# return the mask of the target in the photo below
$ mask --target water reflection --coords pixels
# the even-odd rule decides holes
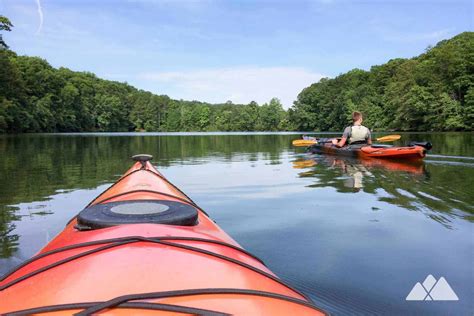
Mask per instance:
[[[18,246],[18,241],[20,236],[14,232],[16,228],[16,224],[13,222],[20,220],[19,216],[15,214],[16,208],[2,206],[0,209],[0,258],[7,258],[11,257],[16,250]]]
[[[298,174],[303,178],[316,178],[315,182],[309,186],[314,188],[333,187],[339,192],[344,193],[357,192],[361,191],[378,196],[378,200],[402,207],[407,210],[421,211],[429,218],[441,224],[445,227],[451,229],[451,217],[457,217],[473,222],[472,196],[465,201],[452,198],[453,189],[445,191],[442,186],[436,185],[438,178],[433,179],[429,170],[433,169],[437,172],[436,176],[442,175],[437,165],[427,166],[423,161],[415,162],[407,162],[387,160],[350,158],[326,155],[307,155],[293,161],[293,168],[307,170]],[[474,166],[472,163],[466,171],[472,173]],[[456,192],[457,195],[462,192]]]
[[[0,205],[16,204],[20,202],[35,201],[46,198],[58,190],[67,190],[85,188],[95,188],[98,184],[110,182],[123,172],[124,166],[130,165],[129,157],[138,152],[146,152],[152,154],[155,162],[161,167],[168,167],[172,165],[199,164],[210,159],[231,161],[236,157],[253,161],[264,158],[274,164],[281,163],[280,158],[281,152],[290,146],[289,142],[293,135],[249,135],[167,136],[155,137],[151,136],[113,137],[105,135],[65,135],[29,135],[0,137],[0,174],[3,182],[0,188]]]
[[[418,179],[429,176],[426,170],[423,162],[405,162],[389,160],[371,159],[361,159],[345,157],[341,157],[328,155],[308,155],[293,161],[293,167],[297,169],[309,168],[319,164],[320,169],[315,169],[299,174],[303,177],[312,176],[319,174],[321,179],[328,179],[324,175],[331,172],[331,170],[339,170],[341,174],[346,177],[335,177],[336,180],[343,180],[342,184],[345,188],[354,189],[353,191],[357,192],[364,187],[364,177],[367,178],[365,181],[371,181],[367,179],[375,177],[371,170],[377,170],[383,173],[389,172],[393,173],[402,172],[418,176]],[[322,186],[333,183],[334,178],[330,181],[321,183]]]
[[[112,182],[121,175],[129,164],[128,157],[138,152],[146,152],[154,155],[158,168],[168,168],[174,166],[250,162],[252,168],[258,168],[258,161],[275,166],[291,162],[293,167],[301,170],[298,177],[316,179],[308,187],[316,188],[333,187],[340,193],[366,192],[377,196],[381,200],[410,210],[423,211],[432,219],[450,228],[450,216],[457,216],[473,222],[472,196],[465,189],[466,173],[472,175],[472,160],[462,164],[463,169],[438,161],[428,166],[423,163],[414,164],[377,159],[361,160],[328,156],[303,154],[297,151],[295,158],[285,156],[294,152],[291,146],[294,135],[269,134],[265,135],[148,135],[123,135],[119,137],[104,135],[29,135],[0,137],[0,173],[4,182],[0,187],[0,257],[8,258],[18,249],[19,237],[17,226],[26,216],[18,203],[40,203],[26,213],[33,222],[39,217],[46,217],[59,210],[52,208],[43,208],[40,202],[49,200],[58,194],[64,194],[76,190],[96,190],[99,185]],[[462,134],[457,138],[445,134],[431,135],[425,134],[421,135],[404,135],[405,139],[429,138],[437,148],[446,148],[452,154],[454,146],[472,139],[470,134]],[[249,180],[255,184],[246,186],[250,188],[264,185],[249,172]],[[450,179],[451,172],[463,173],[462,177]],[[220,181],[222,175],[217,175],[212,181]],[[461,146],[461,153],[465,154],[466,148]],[[430,169],[434,171],[435,177],[431,178]],[[212,179],[209,171],[204,177]],[[79,202],[86,204],[89,199]],[[295,187],[287,190],[299,190]],[[71,211],[80,211],[80,207]],[[456,179],[461,182],[456,185]]]

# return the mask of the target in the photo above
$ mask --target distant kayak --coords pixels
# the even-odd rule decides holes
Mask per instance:
[[[349,145],[342,147],[337,147],[331,143],[331,139],[318,139],[317,143],[312,145],[308,149],[309,152],[316,153],[338,155],[350,157],[371,158],[397,159],[416,160],[423,159],[431,148],[431,144],[426,142],[414,142],[407,146],[376,145],[358,144]]]
[[[139,155],[134,157],[136,163],[115,183],[95,199],[68,223],[64,230],[36,255],[0,278],[0,315],[61,314],[94,315],[98,314],[119,315],[323,315],[326,313],[315,307],[309,298],[280,279],[259,259],[245,250],[229,236],[200,208],[186,195],[154,168],[150,162],[151,156]]]
[[[303,135],[301,139],[294,140],[292,143],[293,146],[298,147],[308,147],[310,146],[318,143],[318,139],[315,137],[304,135]],[[376,139],[377,141],[382,142],[388,142],[395,141],[401,138],[401,135],[388,135],[386,136],[380,137]],[[326,138],[325,138],[321,138],[321,140],[330,140]],[[341,138],[337,138],[338,141]]]

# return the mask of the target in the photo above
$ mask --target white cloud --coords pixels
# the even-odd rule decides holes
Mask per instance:
[[[139,75],[139,79],[156,82],[160,93],[164,93],[176,98],[205,101],[213,103],[220,103],[229,100],[235,103],[248,103],[253,100],[261,104],[267,102],[275,96],[280,99],[285,108],[289,108],[301,90],[313,83],[318,81],[325,76],[319,73],[315,73],[301,67],[231,67],[229,68],[211,69],[187,71],[144,73]]]

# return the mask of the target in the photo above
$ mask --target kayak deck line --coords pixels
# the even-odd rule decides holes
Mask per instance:
[[[197,208],[205,214],[208,215],[202,209],[186,200],[186,199],[169,194],[153,190],[139,189],[140,190],[135,190],[116,194],[116,195],[111,196],[98,201],[93,204],[102,204],[119,197],[130,194],[143,192],[144,193],[148,193],[170,197],[172,198],[191,205],[192,206]]]
[[[159,292],[132,294],[115,298],[104,302],[87,302],[52,305],[5,313],[6,316],[13,315],[17,316],[28,315],[35,313],[40,313],[71,310],[83,309],[83,311],[76,313],[77,316],[88,315],[112,308],[134,308],[158,310],[165,310],[186,313],[192,313],[198,315],[215,316],[226,316],[230,314],[212,310],[208,310],[175,305],[146,302],[128,302],[133,300],[156,299],[160,299],[185,296],[210,295],[214,294],[225,295],[240,295],[259,296],[288,302],[301,305],[319,311],[325,315],[329,315],[327,312],[311,304],[306,301],[283,295],[269,292],[254,290],[227,288],[206,288],[202,289],[194,289],[174,291]]]
[[[133,238],[123,238],[119,240],[111,242],[107,245],[90,250],[64,259],[35,271],[31,272],[11,281],[0,287],[0,292],[16,284],[29,278],[63,264],[88,255],[112,248],[136,242],[147,242],[165,245],[202,253],[237,264],[270,278],[293,290],[295,290],[281,280],[270,274],[241,261],[199,248],[165,241],[162,239],[157,239],[142,237],[137,237]],[[80,247],[84,247],[93,245],[102,244],[103,242],[99,240],[99,243],[91,244],[84,246],[80,245],[77,247],[72,247],[66,250],[76,249]],[[229,246],[242,252],[240,248],[227,244],[224,246]],[[254,255],[249,255],[253,258],[257,258]],[[299,294],[306,298],[304,294],[300,293]],[[256,259],[259,261],[263,263],[260,259]],[[13,273],[17,272],[19,270],[15,270]],[[246,251],[245,254],[249,254]]]
[[[135,309],[159,311],[167,311],[171,312],[196,315],[215,316],[229,316],[231,314],[205,309],[191,307],[179,305],[158,303],[140,302],[126,302],[113,306],[113,308],[126,309]],[[68,311],[71,312],[74,310],[83,309],[85,310],[93,308],[102,303],[103,302],[88,302],[84,303],[77,303],[53,305],[34,308],[6,313],[5,316],[25,316],[39,313]],[[73,315],[78,315],[83,312],[77,312]],[[82,315],[90,315],[89,313]]]
[[[109,243],[126,242],[141,242],[145,241],[154,242],[171,240],[188,241],[194,241],[198,242],[211,243],[228,247],[243,253],[248,256],[258,261],[262,264],[265,265],[264,261],[244,249],[228,243],[216,240],[193,237],[171,236],[150,237],[136,236],[129,236],[131,237],[126,237],[107,239],[99,240],[76,244],[69,245],[39,254],[25,261],[0,277],[0,282],[4,281],[25,266],[31,263],[47,256],[70,250],[80,248]],[[6,286],[0,286],[0,291],[4,290]]]
[[[210,288],[208,289],[195,289],[175,291],[161,292],[137,294],[133,294],[115,298],[109,301],[97,305],[77,314],[77,316],[82,316],[92,314],[100,311],[131,300],[158,299],[168,297],[187,296],[217,294],[228,294],[251,295],[267,297],[286,301],[306,306],[306,307],[315,308],[319,311],[323,311],[306,301],[283,295],[262,291],[241,289],[225,288]]]
[[[326,313],[316,306],[309,297],[276,276],[263,261],[243,248],[227,234],[191,199],[162,175],[150,162],[138,161],[114,183],[91,202],[68,223],[64,229],[36,255],[0,277],[0,302],[0,314],[52,313],[73,310],[81,315],[104,312],[121,315],[134,309],[144,313],[148,310],[167,314],[182,313],[204,315],[255,314],[286,315],[290,314],[321,315]]]

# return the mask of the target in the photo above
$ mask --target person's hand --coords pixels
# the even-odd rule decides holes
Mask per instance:
[[[333,145],[337,145],[338,141],[337,139],[332,139],[332,143]]]

